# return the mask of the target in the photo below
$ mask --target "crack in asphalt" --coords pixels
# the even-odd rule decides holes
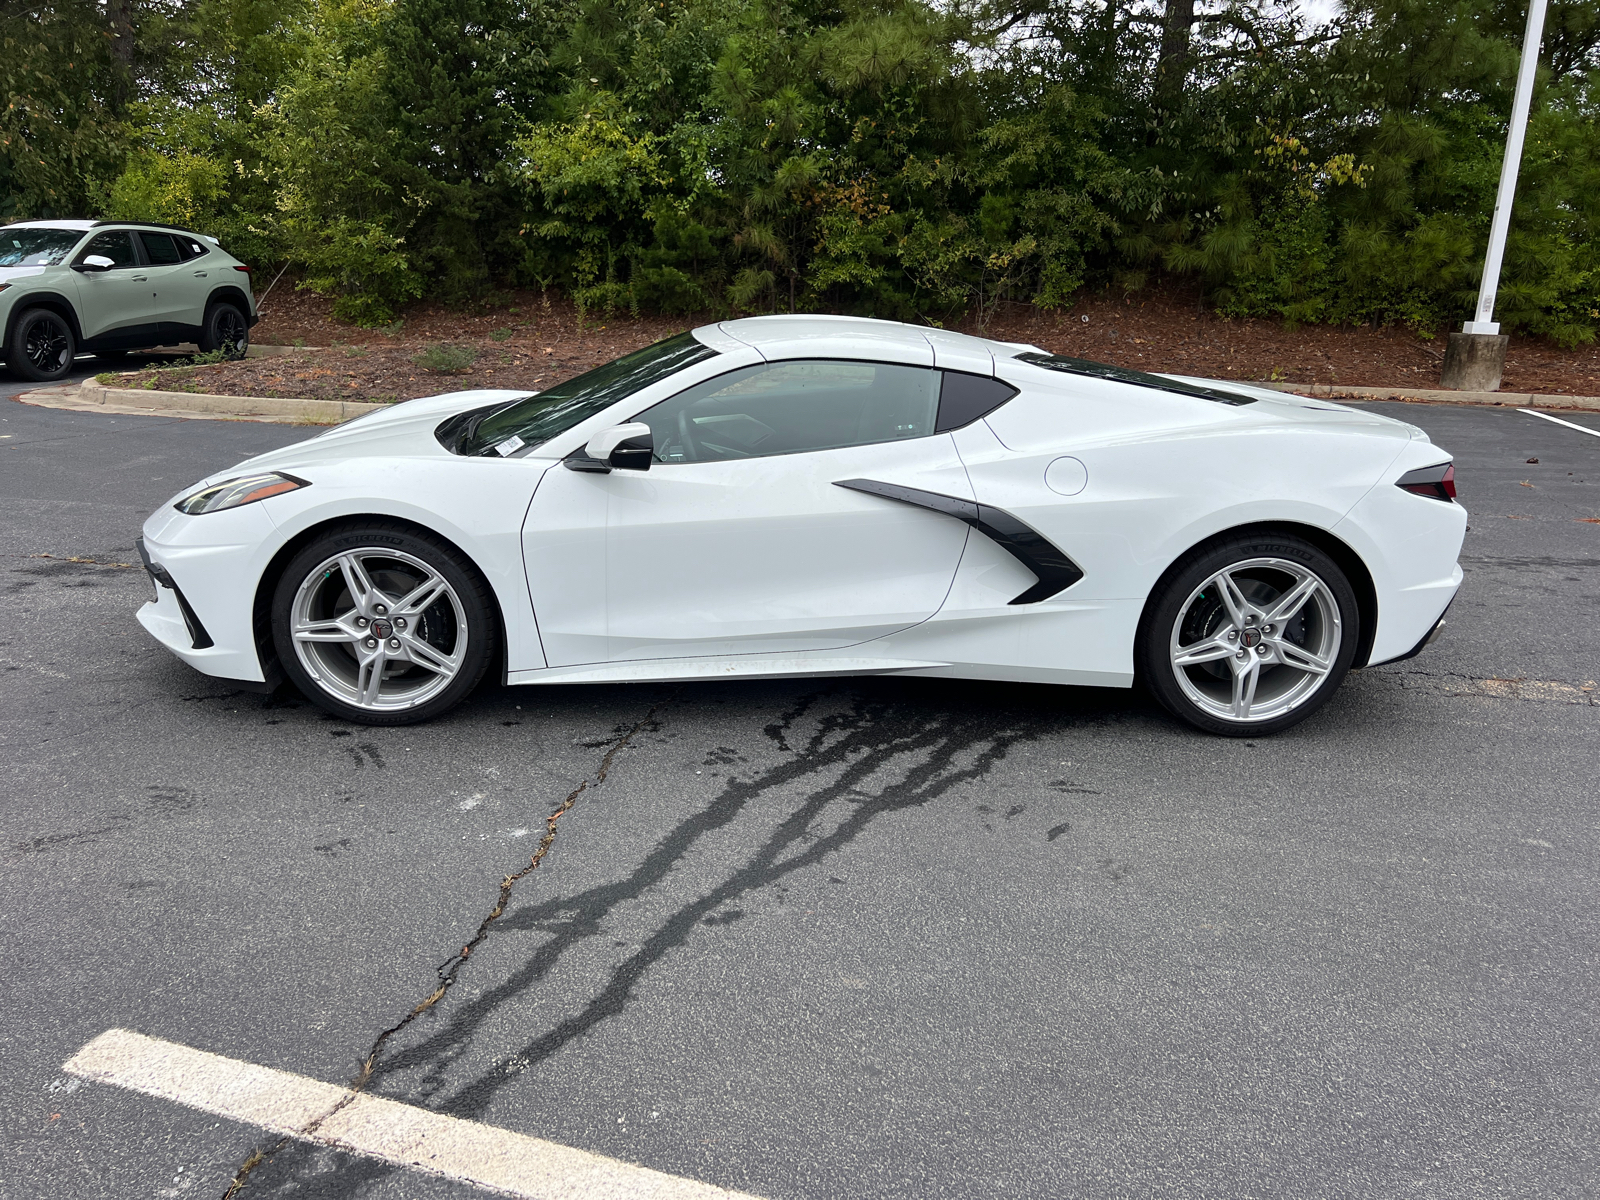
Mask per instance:
[[[141,564],[122,562],[106,562],[91,557],[75,556],[60,556],[48,553],[34,553],[24,556],[31,559],[45,559],[64,563],[103,566],[108,568],[131,569],[142,565]]]
[[[1520,677],[1479,677],[1460,672],[1439,672],[1412,669],[1381,672],[1376,677],[1394,677],[1400,679],[1403,688],[1409,678],[1438,681],[1445,687],[1456,687],[1462,690],[1445,691],[1449,698],[1478,697],[1537,703],[1556,703],[1600,706],[1600,685],[1593,679],[1577,683],[1558,680],[1539,680]]]
[[[539,867],[556,839],[558,820],[573,807],[579,796],[592,786],[603,786],[615,758],[642,730],[659,727],[654,719],[665,701],[655,705],[636,723],[610,746],[592,777],[584,779],[546,816],[546,830],[525,867],[503,877],[494,908],[486,915],[464,947],[435,969],[439,984],[433,992],[415,1004],[405,1016],[375,1037],[358,1071],[346,1087],[348,1093],[326,1111],[305,1124],[293,1135],[286,1135],[265,1149],[258,1148],[241,1164],[221,1200],[231,1200],[243,1192],[252,1173],[299,1137],[308,1137],[357,1098],[370,1084],[377,1060],[387,1042],[444,998],[476,947],[488,936],[491,928],[503,916],[516,884]]]

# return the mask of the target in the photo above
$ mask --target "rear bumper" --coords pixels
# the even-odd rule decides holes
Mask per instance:
[[[1447,623],[1445,615],[1441,615],[1429,631],[1409,651],[1385,661],[1390,664],[1406,661],[1416,657],[1439,637]],[[1376,662],[1368,665],[1381,665]],[[1450,605],[1446,604],[1446,613]]]
[[[1331,532],[1356,551],[1371,573],[1376,603],[1376,624],[1365,665],[1369,666],[1409,657],[1424,647],[1459,590],[1464,576],[1458,561],[1468,518],[1462,505],[1419,496],[1382,483],[1371,490]]]

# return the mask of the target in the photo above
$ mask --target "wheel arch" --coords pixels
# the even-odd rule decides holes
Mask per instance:
[[[252,603],[252,632],[263,675],[269,685],[275,688],[284,678],[271,631],[271,609],[273,595],[288,564],[304,547],[333,528],[376,522],[398,525],[443,543],[457,553],[478,575],[492,601],[499,645],[499,661],[495,665],[499,680],[504,681],[506,670],[507,634],[504,612],[498,591],[474,558],[454,540],[420,522],[383,513],[356,513],[325,519],[293,535],[272,556],[258,581]]]
[[[22,295],[14,302],[8,315],[3,333],[0,337],[0,351],[5,351],[9,346],[17,321],[24,312],[34,308],[46,308],[55,311],[66,319],[72,331],[75,342],[81,349],[84,339],[74,306],[68,298],[58,292],[42,291]]]
[[[1316,526],[1290,521],[1248,522],[1221,530],[1186,548],[1170,562],[1146,597],[1136,636],[1136,645],[1142,643],[1153,604],[1171,577],[1189,555],[1214,543],[1244,535],[1284,534],[1297,536],[1311,543],[1332,558],[1345,574],[1356,596],[1360,629],[1351,670],[1367,666],[1376,633],[1378,614],[1376,587],[1371,572],[1359,554],[1347,543],[1327,530]]]
[[[207,298],[205,309],[208,313],[214,305],[224,302],[231,303],[240,309],[244,316],[248,325],[253,325],[256,321],[254,310],[247,296],[241,288],[231,284],[226,284],[214,288]]]

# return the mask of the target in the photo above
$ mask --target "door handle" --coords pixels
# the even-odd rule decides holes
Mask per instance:
[[[131,278],[135,281],[141,281],[139,282],[147,281],[147,276],[134,276]]]
[[[207,272],[203,271],[194,272],[195,277],[204,278],[207,276]]]

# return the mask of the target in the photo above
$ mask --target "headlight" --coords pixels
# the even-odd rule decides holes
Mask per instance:
[[[286,474],[271,472],[229,479],[203,488],[176,502],[175,508],[189,515],[198,515],[233,508],[309,486],[309,482]]]

